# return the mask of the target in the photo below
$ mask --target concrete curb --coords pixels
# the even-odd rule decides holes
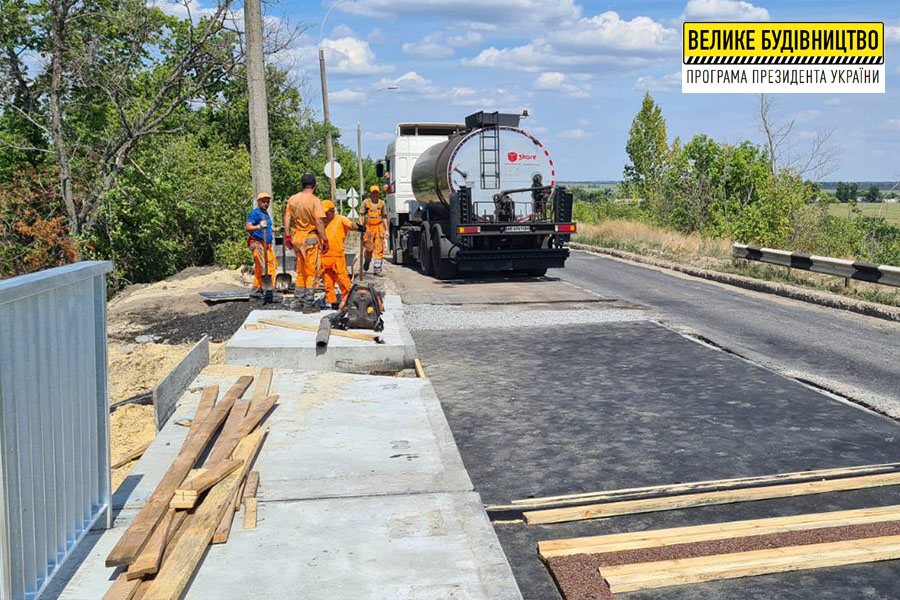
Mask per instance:
[[[828,293],[810,290],[785,284],[756,279],[750,277],[713,271],[610,248],[571,242],[569,248],[607,255],[634,262],[672,270],[692,276],[759,292],[768,293],[831,308],[849,311],[864,315],[892,321],[900,322],[900,308],[896,308]]]
[[[177,401],[201,370],[208,365],[210,360],[209,345],[209,337],[205,335],[155,387],[152,393],[157,431],[161,430],[168,419],[174,411]]]

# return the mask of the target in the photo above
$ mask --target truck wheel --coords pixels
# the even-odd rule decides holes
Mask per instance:
[[[542,277],[546,275],[548,269],[546,268],[539,268],[529,269],[526,271],[529,276],[536,277]]]
[[[404,258],[402,249],[400,247],[399,241],[400,237],[398,228],[392,228],[391,235],[392,257],[393,263],[396,265],[400,265],[404,264]]]
[[[433,274],[438,280],[445,280],[454,277],[457,273],[457,268],[450,260],[441,257],[440,244],[440,240],[436,232],[432,233],[431,253]]]
[[[431,250],[431,244],[429,230],[427,226],[423,226],[419,241],[418,250],[418,255],[420,266],[420,270],[423,275],[430,276],[434,274],[432,263]]]

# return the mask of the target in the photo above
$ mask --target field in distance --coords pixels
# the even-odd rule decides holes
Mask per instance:
[[[889,224],[900,226],[900,203],[867,203],[859,202],[858,206],[864,216],[877,217],[884,217]],[[844,217],[852,217],[851,209],[849,204],[831,204],[828,209],[832,215]]]

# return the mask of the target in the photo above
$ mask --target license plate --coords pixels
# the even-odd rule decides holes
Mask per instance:
[[[531,232],[531,226],[507,226],[504,231],[508,233],[513,232]]]

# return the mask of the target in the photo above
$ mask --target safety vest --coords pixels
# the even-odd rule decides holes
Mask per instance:
[[[367,199],[365,205],[366,211],[367,227],[373,227],[381,225],[383,221],[383,209],[384,205],[382,199],[373,205],[370,199]]]

